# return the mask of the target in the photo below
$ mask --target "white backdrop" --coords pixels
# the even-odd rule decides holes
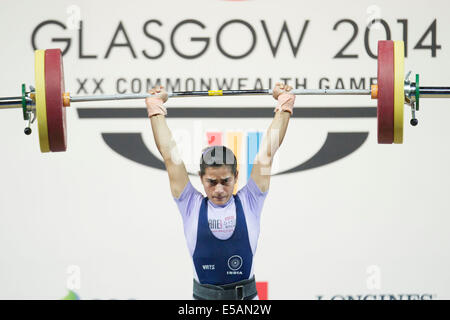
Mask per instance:
[[[421,86],[448,85],[450,80],[447,70],[450,66],[448,1],[274,1],[264,0],[232,1],[210,0],[170,1],[29,1],[6,0],[1,2],[0,19],[0,96],[19,96],[21,83],[34,84],[33,31],[43,22],[54,19],[67,28],[49,23],[36,31],[34,42],[38,48],[66,48],[67,40],[55,42],[55,38],[72,39],[64,58],[66,89],[76,95],[84,78],[87,93],[92,95],[98,80],[104,93],[115,93],[119,90],[146,89],[147,79],[180,80],[180,89],[186,91],[185,80],[192,77],[199,87],[200,79],[233,79],[235,90],[240,77],[243,89],[253,89],[259,77],[265,88],[282,78],[291,78],[310,88],[318,88],[320,79],[326,77],[333,88],[341,81],[348,89],[352,78],[364,81],[367,89],[371,77],[376,77],[376,61],[367,54],[364,44],[365,27],[374,19],[383,19],[389,25],[392,39],[403,40],[407,20],[407,48],[406,69],[421,74]],[[286,137],[277,155],[274,173],[284,171],[307,161],[323,146],[329,132],[368,132],[368,137],[361,147],[344,158],[316,168],[273,177],[262,215],[262,224],[255,269],[257,281],[268,282],[269,299],[368,299],[397,298],[446,299],[450,298],[449,171],[450,152],[448,146],[450,110],[447,100],[422,100],[418,127],[409,126],[410,112],[405,108],[405,137],[403,145],[376,145],[376,118],[292,118]],[[40,154],[36,127],[31,137],[23,134],[24,123],[20,110],[2,110],[0,121],[0,299],[61,299],[71,288],[82,299],[187,299],[191,297],[192,271],[179,214],[171,196],[166,172],[127,159],[110,148],[102,138],[102,133],[139,133],[149,150],[160,159],[147,118],[114,119],[80,118],[80,108],[103,106],[122,108],[144,106],[143,101],[74,104],[68,109],[69,149],[66,153]],[[168,118],[168,124],[185,149],[184,159],[190,172],[196,172],[201,148],[206,145],[205,133],[211,131],[243,133],[240,188],[246,183],[246,134],[251,131],[266,131],[271,119]],[[222,53],[216,41],[219,29],[232,20],[243,20],[255,31],[255,48],[245,58],[231,59]],[[169,115],[173,107],[275,107],[275,102],[270,96],[173,99],[167,103]],[[240,56],[250,49],[253,38],[249,28],[239,21],[225,26],[219,37],[222,49],[230,55]],[[364,97],[297,97],[295,113],[303,107],[375,107],[377,102]],[[295,47],[304,27],[302,42],[295,57],[285,33],[274,58],[264,28],[264,23],[274,46],[284,23],[288,26]],[[433,32],[440,47],[433,58],[431,49],[414,49],[435,19],[437,30],[428,33],[422,45],[431,45]],[[370,32],[369,46],[376,53],[376,41],[386,37],[385,30],[377,23]],[[355,34],[352,22],[336,23],[345,19],[352,20],[359,30],[343,53],[357,58],[333,58]],[[205,40],[191,41],[192,37],[210,39],[207,50],[195,59],[184,59],[175,50],[187,55],[199,54],[205,46]],[[173,30],[182,20],[197,20],[179,27],[171,41]],[[198,176],[190,176],[194,186],[203,191]],[[82,23],[82,41],[77,27],[80,19]]]

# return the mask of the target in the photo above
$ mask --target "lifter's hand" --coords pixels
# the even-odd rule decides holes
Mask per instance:
[[[292,116],[293,112],[293,108],[295,100],[295,95],[291,93],[292,88],[291,86],[276,82],[274,90],[273,88],[273,96],[278,102],[276,109],[275,107],[275,112],[280,111],[284,111],[289,112]]]
[[[165,90],[163,86],[158,86],[160,87],[155,87],[147,92],[153,95],[152,97],[147,97],[145,100],[149,118],[155,115],[161,114],[163,115],[167,115],[167,111],[165,107],[163,105],[168,99],[168,94]]]
[[[168,94],[166,91],[163,86],[158,86],[149,90],[148,92],[156,97],[160,98],[163,102],[164,104],[168,99]],[[151,97],[149,97],[145,99],[147,103],[147,99],[148,99]]]
[[[292,90],[292,87],[283,83],[276,82],[275,87],[273,90],[273,96],[275,100],[278,100],[278,98],[281,94],[286,93]]]

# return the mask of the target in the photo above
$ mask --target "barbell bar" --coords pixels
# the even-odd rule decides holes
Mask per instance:
[[[143,99],[152,95],[147,93],[139,94],[122,94],[79,96],[71,96],[69,92],[65,92],[62,54],[60,49],[35,50],[35,87],[30,87],[28,92],[22,83],[22,95],[17,97],[0,97],[0,109],[19,108],[23,109],[23,119],[29,122],[25,130],[26,135],[31,133],[31,125],[37,118],[40,146],[41,152],[58,152],[67,150],[66,108],[72,104],[70,103],[138,99]],[[378,42],[378,59],[377,84],[371,85],[371,89],[295,89],[290,91],[296,95],[370,95],[372,99],[377,99],[377,124],[378,144],[403,144],[404,105],[410,106],[412,114],[411,125],[415,126],[418,122],[415,115],[419,108],[419,99],[424,98],[450,98],[450,87],[419,87],[419,74],[415,75],[415,83],[409,80],[411,72],[404,76],[404,45],[403,41],[382,40]],[[198,91],[168,92],[168,96],[172,98],[185,97],[215,96],[227,96],[272,95],[273,89],[263,89],[261,90],[220,90]]]

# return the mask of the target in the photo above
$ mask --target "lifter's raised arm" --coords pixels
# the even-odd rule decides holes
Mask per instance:
[[[261,191],[264,192],[268,190],[270,182],[272,162],[276,152],[280,146],[285,136],[295,100],[295,95],[288,93],[293,87],[279,83],[278,83],[277,83],[273,91],[273,97],[278,101],[278,105],[275,111],[275,115],[273,120],[261,142],[260,149],[256,157],[252,168],[251,177],[255,182]]]
[[[161,85],[149,91],[154,97],[146,98],[146,104],[149,118],[150,118],[153,133],[156,145],[163,159],[169,176],[171,192],[174,198],[179,198],[189,180],[187,171],[184,164],[179,155],[177,147],[166,121],[165,116],[167,113],[163,103],[167,101],[168,97],[167,93]]]

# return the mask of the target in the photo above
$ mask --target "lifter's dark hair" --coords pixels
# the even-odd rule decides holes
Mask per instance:
[[[206,167],[219,167],[224,165],[229,166],[234,176],[236,176],[237,172],[237,161],[235,156],[232,150],[224,146],[211,146],[202,150],[202,155],[200,161],[200,169],[199,174],[201,178],[205,174]]]

